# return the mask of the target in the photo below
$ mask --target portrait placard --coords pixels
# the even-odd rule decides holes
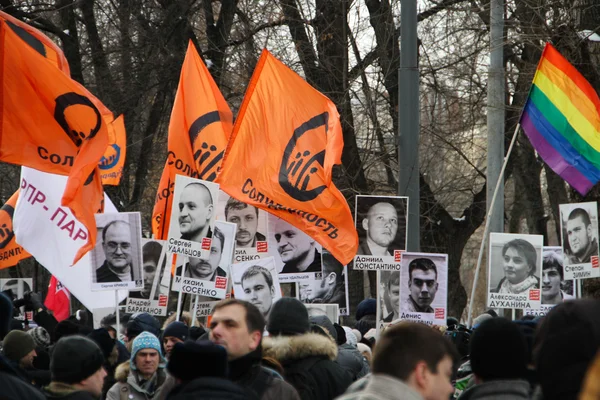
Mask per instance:
[[[263,316],[267,317],[274,303],[281,298],[281,289],[279,284],[278,273],[273,256],[261,259],[234,264],[231,267],[234,293],[235,297],[249,302],[255,305],[261,312]]]
[[[141,219],[139,211],[129,213],[107,213],[95,215],[98,232],[96,244],[91,253],[92,267],[90,273],[92,274],[91,287],[92,291],[98,291],[124,289],[134,291],[144,289],[144,278],[142,264],[142,254]]]
[[[215,221],[211,244],[210,255],[208,259],[177,256],[176,263],[176,270],[173,280],[173,290],[194,295],[199,295],[222,299],[226,297],[230,276],[230,267],[234,249],[235,236],[237,225],[223,221]],[[182,274],[185,268],[185,274],[182,281]]]
[[[559,205],[561,225],[561,237],[564,259],[564,279],[583,279],[600,277],[598,234],[598,210],[596,202],[564,204]]]
[[[542,258],[543,236],[539,235],[491,233],[488,260],[488,307],[495,308],[518,309],[539,309],[541,305],[541,298],[540,279]]]
[[[332,323],[339,323],[339,319],[340,313],[338,304],[317,304],[314,303],[310,304],[305,304],[309,315],[309,318],[313,316],[318,316],[323,315],[327,316]]]
[[[212,182],[196,179],[181,175],[176,175],[173,196],[173,205],[171,211],[168,235],[168,251],[183,256],[208,259],[210,255],[212,234],[215,226],[216,212],[215,207],[218,201],[219,185]]]
[[[323,273],[315,273],[307,279],[297,282],[298,287],[297,291],[299,300],[305,304],[337,304],[339,307],[339,315],[349,315],[348,277],[347,268],[338,261],[328,252],[324,250],[322,255],[323,267]]]

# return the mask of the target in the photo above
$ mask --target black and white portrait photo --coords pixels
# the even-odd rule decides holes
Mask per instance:
[[[173,291],[178,291],[183,290],[184,293],[188,293],[195,294],[217,298],[225,298],[229,279],[229,274],[235,243],[236,224],[223,221],[215,221],[214,229],[212,233],[212,237],[209,257],[205,259],[194,257],[177,256],[176,269],[173,286]],[[183,286],[181,286],[180,281],[183,273]]]
[[[306,304],[338,304],[340,315],[348,315],[347,268],[343,265],[328,252],[323,251],[322,257],[323,273],[314,273],[309,279],[298,282],[299,300]]]
[[[219,203],[217,219],[236,224],[237,228],[235,241],[236,251],[244,250],[244,252],[256,252],[264,249],[264,253],[267,253],[266,243],[267,239],[267,212],[256,207],[242,202],[231,197],[223,191],[219,191]]]
[[[488,306],[496,308],[513,308],[517,309],[530,308],[539,308],[541,303],[540,282],[542,258],[543,236],[539,235],[490,233],[490,248],[488,260]]]
[[[413,253],[406,252],[402,254],[400,281],[400,319],[416,322],[432,323],[442,325],[446,322],[447,299],[448,265],[446,254]]]
[[[168,274],[171,272],[166,270],[168,262],[169,266],[173,255],[167,253],[166,246],[166,241],[142,238],[142,265],[144,278],[143,280],[144,284],[142,289],[138,291],[131,291],[128,297],[149,300],[158,300],[159,294],[168,294],[170,282]],[[154,288],[154,297],[150,297]],[[165,278],[165,272],[167,272],[167,276]]]
[[[377,270],[378,284],[377,290],[378,298],[378,322],[389,323],[400,318],[399,308],[400,304],[400,270]]]
[[[563,251],[561,247],[544,247],[542,257],[542,274],[541,278],[542,300],[542,305],[555,305],[567,300],[575,298],[574,294],[575,290],[573,280],[565,280],[564,275],[564,266]]]
[[[121,289],[138,290],[143,289],[144,279],[142,265],[141,220],[139,212],[132,213],[108,213],[95,215],[98,232],[96,245],[92,251],[92,290],[110,290]]]
[[[281,282],[292,282],[307,278],[303,274],[322,272],[322,261],[321,256],[322,250],[322,246],[315,240],[298,228],[279,218],[273,215],[269,215],[268,219],[269,225],[269,254],[273,256],[279,273]]]
[[[174,253],[202,258],[208,258],[209,251],[206,238],[212,238],[216,216],[216,202],[218,201],[219,185],[214,183],[180,175],[176,175],[168,238],[170,251]]]
[[[564,266],[565,276],[569,279],[577,278],[579,279],[596,277],[600,276],[600,268],[597,268],[598,262],[598,211],[596,202],[588,202],[584,203],[562,204],[559,207],[561,218],[561,224],[562,244],[564,259]],[[595,268],[591,265],[596,264]]]
[[[231,268],[232,274],[234,293],[235,297],[249,302],[255,305],[267,319],[274,303],[281,298],[281,291],[278,278],[278,274],[273,257],[268,257],[262,259],[233,264]]]
[[[360,195],[356,197],[356,207],[355,222],[357,231],[359,238],[359,247],[356,255],[377,256],[394,256],[394,250],[406,250],[406,237],[408,197],[386,196],[364,196]]]

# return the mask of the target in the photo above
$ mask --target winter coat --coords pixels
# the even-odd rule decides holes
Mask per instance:
[[[32,385],[24,379],[20,377],[10,364],[10,363],[4,356],[0,355],[0,398],[3,400],[20,400],[24,399],[39,400],[43,400],[44,396]]]
[[[197,399],[218,400],[259,400],[254,394],[229,380],[221,378],[211,377],[199,378],[192,381],[175,387],[167,397],[168,400],[193,400]],[[284,400],[285,398],[280,399]]]
[[[337,357],[337,345],[328,337],[313,333],[307,333],[297,336],[271,336],[263,338],[263,353],[265,357],[271,357],[278,361],[283,367],[285,380],[297,390],[302,400],[330,400],[342,394],[352,382],[350,374],[334,361]]]
[[[136,400],[148,400],[156,398],[162,385],[166,379],[166,374],[163,367],[157,370],[157,384],[152,395],[150,395],[143,390],[138,384],[136,371],[130,371],[130,365],[128,361],[119,365],[116,370],[115,375],[117,382],[107,393],[107,400],[119,400],[123,399]]]
[[[377,374],[371,374],[353,384],[343,396],[336,398],[336,400],[422,400],[422,396],[403,382],[390,376]]]
[[[50,385],[44,388],[44,394],[46,395],[46,399],[51,400],[97,400],[97,397],[88,392],[80,390],[70,385],[62,383],[56,382],[51,382]]]
[[[370,372],[370,368],[368,362],[355,346],[346,343],[338,346],[338,356],[336,360],[337,363],[349,372],[352,377],[353,381],[355,381],[365,376]]]
[[[584,379],[579,398],[581,400],[595,400],[600,398],[600,352],[598,352],[593,362],[589,366],[586,374]]]
[[[500,380],[481,383],[471,387],[463,392],[457,400],[517,400],[521,399],[526,400],[530,399],[530,383],[524,380]]]
[[[261,400],[278,400],[282,399],[291,400],[300,400],[299,395],[292,385],[286,382],[273,371],[261,366],[262,354],[262,348],[260,345],[256,350],[244,356],[229,362],[229,378],[235,383],[243,387],[253,391],[258,395],[262,392]]]

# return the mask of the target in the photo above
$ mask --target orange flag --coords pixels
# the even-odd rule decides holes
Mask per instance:
[[[100,161],[99,166],[102,183],[104,185],[119,185],[122,175],[126,154],[126,137],[123,114],[109,124],[108,125],[109,145]]]
[[[343,264],[349,263],[357,252],[358,239],[349,207],[344,197],[332,182],[332,166],[340,163],[343,146],[342,132],[336,105],[264,49],[247,90],[229,143],[224,158],[220,173],[216,181],[226,193],[242,202],[262,208],[301,229],[316,240]]]
[[[19,193],[17,190],[0,209],[0,269],[2,269],[14,266],[21,260],[32,256],[24,250],[20,245],[16,243],[14,234],[12,221],[15,208]]]
[[[190,40],[182,68],[179,84],[172,111],[168,135],[168,155],[158,189],[153,212],[152,229],[155,239],[167,239],[172,203],[170,199],[173,192],[176,174],[183,175],[214,182],[232,130],[233,114],[210,73],[198,54],[192,42]]]
[[[0,19],[0,160],[37,169],[46,172],[68,175],[69,179],[62,200],[62,205],[70,207],[77,219],[87,227],[89,234],[78,232],[72,240],[81,239],[86,241],[76,257],[75,262],[95,245],[96,229],[94,213],[102,208],[103,192],[97,166],[108,144],[108,128],[100,110],[91,99],[88,91],[61,71],[50,61],[23,41],[4,21]],[[29,194],[36,188],[26,187]]]
[[[70,71],[68,63],[61,49],[51,39],[35,28],[23,22],[4,12],[0,11],[0,19],[6,22],[9,28],[13,30],[21,39],[51,62],[56,67],[70,77]]]

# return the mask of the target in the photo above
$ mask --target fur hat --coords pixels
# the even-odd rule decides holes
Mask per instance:
[[[283,297],[274,304],[270,313],[267,325],[268,332],[272,335],[282,334],[283,335],[294,335],[307,333],[310,329],[310,325],[308,312],[304,304],[295,298],[287,297]]]
[[[95,373],[104,365],[104,357],[101,350],[95,342],[83,336],[77,335],[71,335],[60,339],[53,348],[50,364],[50,369],[52,381],[60,382],[69,384],[81,382]]]
[[[171,375],[185,382],[189,381],[202,377],[209,377],[226,378],[228,368],[227,353],[224,347],[215,344],[207,340],[195,342],[189,341],[175,344],[172,350],[170,359],[167,365],[167,369]]]
[[[35,349],[36,345],[34,340],[31,336],[24,332],[19,330],[11,330],[5,337],[3,343],[3,354],[9,359],[14,362],[19,362],[22,358]]]

